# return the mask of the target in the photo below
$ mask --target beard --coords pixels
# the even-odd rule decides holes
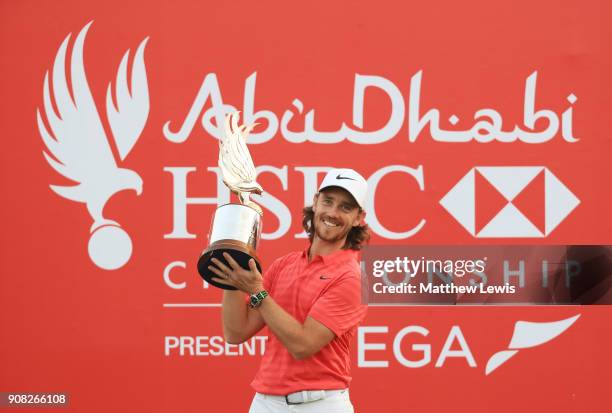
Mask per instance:
[[[316,217],[313,219],[313,223],[315,231],[315,235],[320,239],[324,241],[332,243],[340,241],[345,239],[352,228],[328,228],[322,221],[320,217]]]

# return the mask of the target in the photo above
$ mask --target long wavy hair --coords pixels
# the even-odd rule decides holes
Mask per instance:
[[[369,228],[367,224],[363,224],[352,228],[347,235],[347,237],[343,249],[361,250],[365,244],[369,241],[370,237]],[[314,220],[314,212],[312,206],[303,208],[303,216],[302,225],[308,235],[311,242],[313,240],[315,232],[313,220]]]

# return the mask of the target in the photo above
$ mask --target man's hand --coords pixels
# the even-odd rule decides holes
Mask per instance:
[[[216,265],[207,267],[218,276],[215,281],[225,285],[232,286],[248,294],[254,294],[264,290],[263,285],[263,278],[261,274],[258,270],[254,259],[250,259],[248,263],[250,270],[245,270],[227,253],[222,253],[230,267],[226,266],[216,258],[212,258],[212,262]]]

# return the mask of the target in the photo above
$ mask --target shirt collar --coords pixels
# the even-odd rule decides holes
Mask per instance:
[[[358,261],[358,251],[350,249],[341,249],[330,254],[322,256],[318,255],[314,256],[311,262],[315,262],[319,259],[325,264],[339,263],[351,260]],[[309,245],[302,251],[302,256],[307,262],[310,245]]]

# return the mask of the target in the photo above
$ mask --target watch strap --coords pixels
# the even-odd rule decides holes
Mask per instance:
[[[253,294],[250,295],[250,306],[251,308],[255,308],[259,306],[264,299],[269,295],[267,291],[265,290],[260,291],[260,292]]]

